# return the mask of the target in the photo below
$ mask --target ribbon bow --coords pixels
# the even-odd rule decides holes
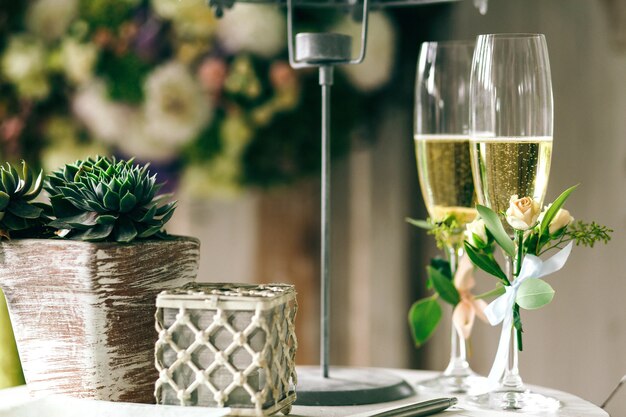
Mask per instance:
[[[542,261],[539,257],[531,255],[526,255],[523,260],[521,269],[519,274],[510,285],[505,287],[505,293],[490,303],[484,311],[485,315],[492,326],[503,323],[499,344],[492,368],[489,374],[488,378],[493,381],[498,381],[502,376],[508,363],[509,357],[511,333],[511,327],[513,324],[513,308],[519,288],[524,281],[528,279],[536,279],[553,273],[561,269],[565,264],[571,252],[572,246],[572,241],[566,247],[545,261]]]

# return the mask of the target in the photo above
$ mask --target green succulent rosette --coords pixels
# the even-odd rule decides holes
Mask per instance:
[[[163,184],[156,183],[156,175],[151,175],[147,165],[134,164],[133,160],[121,160],[99,156],[94,159],[90,158],[84,161],[79,160],[56,171],[49,175],[44,187],[50,195],[51,206],[56,219],[48,225],[56,229],[58,236],[77,240],[92,241],[112,241],[126,243],[137,239],[162,238],[166,236],[163,227],[171,218],[176,207],[176,201],[166,203],[170,195],[157,195]]]
[[[43,171],[35,176],[27,164],[22,162],[21,176],[15,167],[8,163],[0,167],[0,237],[8,238],[14,235],[18,235],[28,230],[42,227],[47,219],[45,212],[46,204],[34,202],[41,192],[43,185]]]

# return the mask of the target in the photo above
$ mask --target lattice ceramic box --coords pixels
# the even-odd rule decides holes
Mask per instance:
[[[156,328],[159,333],[155,351],[156,364],[159,374],[154,393],[159,404],[218,407],[230,407],[233,415],[269,415],[281,411],[286,414],[295,400],[295,356],[297,345],[294,324],[297,309],[296,294],[293,286],[282,284],[256,285],[226,284],[190,284],[177,289],[160,293],[157,298]]]

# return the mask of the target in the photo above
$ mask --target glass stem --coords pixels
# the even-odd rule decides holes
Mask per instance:
[[[511,325],[511,335],[509,347],[508,363],[501,382],[502,387],[509,391],[524,391],[524,385],[519,372],[519,367],[518,336],[514,325]],[[506,262],[506,273],[508,280],[512,283],[521,268],[521,251],[518,251],[518,255],[515,261],[510,256],[505,256]],[[519,247],[521,240],[516,233],[516,243]]]
[[[466,342],[462,334],[458,331],[451,320],[451,348],[450,361],[444,373],[447,376],[456,376],[461,377],[469,375],[471,372],[467,358]],[[462,247],[448,246],[448,258],[453,279],[457,269],[459,260],[463,255],[463,251]]]

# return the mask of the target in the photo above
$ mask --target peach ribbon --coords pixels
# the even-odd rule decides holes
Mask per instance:
[[[484,300],[475,298],[471,291],[476,285],[473,274],[474,266],[466,255],[460,259],[457,270],[454,277],[454,285],[460,296],[460,301],[453,310],[452,319],[457,332],[462,335],[465,339],[469,339],[476,317],[487,323],[488,321],[484,313],[487,304]]]

